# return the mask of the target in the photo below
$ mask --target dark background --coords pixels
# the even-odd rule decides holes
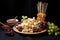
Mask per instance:
[[[48,6],[46,12],[47,18],[46,16],[46,21],[54,22],[54,23],[60,27],[60,14],[59,16],[60,12],[60,4],[59,0],[49,0],[51,1],[47,0],[1,0],[0,3],[0,21],[2,22],[6,22],[7,19],[14,18],[16,16],[18,16],[19,21],[20,20],[22,15],[25,15],[29,17],[34,17],[35,16],[36,18],[37,11],[37,7],[36,6],[38,1],[47,2],[48,2]],[[11,37],[7,35],[5,35],[5,31],[4,31],[0,29],[0,40],[60,40],[60,36],[48,36],[48,34],[46,33],[40,34],[37,36],[38,35],[33,35],[35,36],[31,35],[32,36],[34,36],[32,37],[25,35],[25,36],[20,34],[20,35],[15,32],[14,31],[14,36]],[[1,26],[0,25],[0,27],[1,27]]]
[[[35,18],[37,13],[37,9],[36,5],[38,1],[48,2],[48,5],[46,13],[47,17],[46,16],[46,21],[54,22],[56,25],[60,26],[60,17],[59,19],[60,15],[59,16],[60,12],[60,7],[59,3],[60,5],[59,0],[49,0],[51,1],[47,0],[1,0],[0,9],[0,21],[3,21],[1,22],[8,20],[6,19],[15,18],[13,17],[18,16],[18,20],[19,18],[20,20],[22,15],[27,15],[25,16],[31,17],[35,16]]]

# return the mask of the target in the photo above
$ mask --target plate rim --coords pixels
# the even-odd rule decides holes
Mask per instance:
[[[44,30],[40,32],[36,32],[32,33],[33,32],[29,33],[31,32],[21,32],[16,29],[16,27],[13,27],[13,30],[18,33],[25,34],[38,34],[43,33],[47,31],[47,29]]]

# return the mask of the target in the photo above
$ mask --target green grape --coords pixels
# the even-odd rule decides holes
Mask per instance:
[[[24,16],[21,17],[24,18]]]
[[[55,26],[54,30],[57,31],[59,30],[58,26]]]
[[[55,32],[55,36],[59,35],[57,34],[59,33]]]
[[[28,18],[26,15],[25,18]]]
[[[51,28],[54,29],[54,25],[55,27],[54,23],[51,23]]]
[[[56,31],[60,30],[58,29],[58,28],[54,30]]]
[[[50,24],[47,26],[52,27],[52,25]]]
[[[59,34],[60,32],[56,32]]]
[[[48,24],[48,26],[51,26],[51,24]]]
[[[57,37],[58,33],[59,35],[60,33],[58,30],[59,30],[58,26],[57,26],[53,23],[48,22],[48,34],[50,35],[54,33]]]
[[[48,32],[51,32],[49,29]]]
[[[55,36],[58,36],[56,35],[60,34],[59,30],[58,32],[55,32]]]
[[[51,29],[51,27],[48,28]]]
[[[58,27],[57,30],[60,30]]]
[[[59,33],[57,34],[60,34],[60,30]]]
[[[53,26],[56,24],[52,23],[50,24]]]
[[[25,16],[22,16],[23,19],[25,19]]]
[[[50,35],[51,35],[51,33],[47,33]]]
[[[23,19],[20,20],[23,21]]]
[[[57,27],[59,26],[55,26],[55,29],[59,28]]]
[[[55,31],[52,29],[51,29],[50,28],[51,32]]]
[[[27,16],[22,16],[21,22],[22,21],[26,20]]]
[[[56,27],[53,26],[50,28],[54,29]]]
[[[52,25],[50,24],[48,24],[48,27],[52,27]]]
[[[50,22],[47,23],[50,24]]]

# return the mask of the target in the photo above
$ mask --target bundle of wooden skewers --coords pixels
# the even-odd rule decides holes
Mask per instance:
[[[41,2],[38,2],[37,5],[37,9],[38,11],[37,16],[37,20],[40,21],[44,21],[46,16],[46,11],[48,3],[44,2],[45,3]]]

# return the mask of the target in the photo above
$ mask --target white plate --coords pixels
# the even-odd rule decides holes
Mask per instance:
[[[18,31],[14,26],[13,29],[13,30],[18,33],[27,34],[39,34],[47,31],[47,29],[44,30],[40,32],[22,32]]]

